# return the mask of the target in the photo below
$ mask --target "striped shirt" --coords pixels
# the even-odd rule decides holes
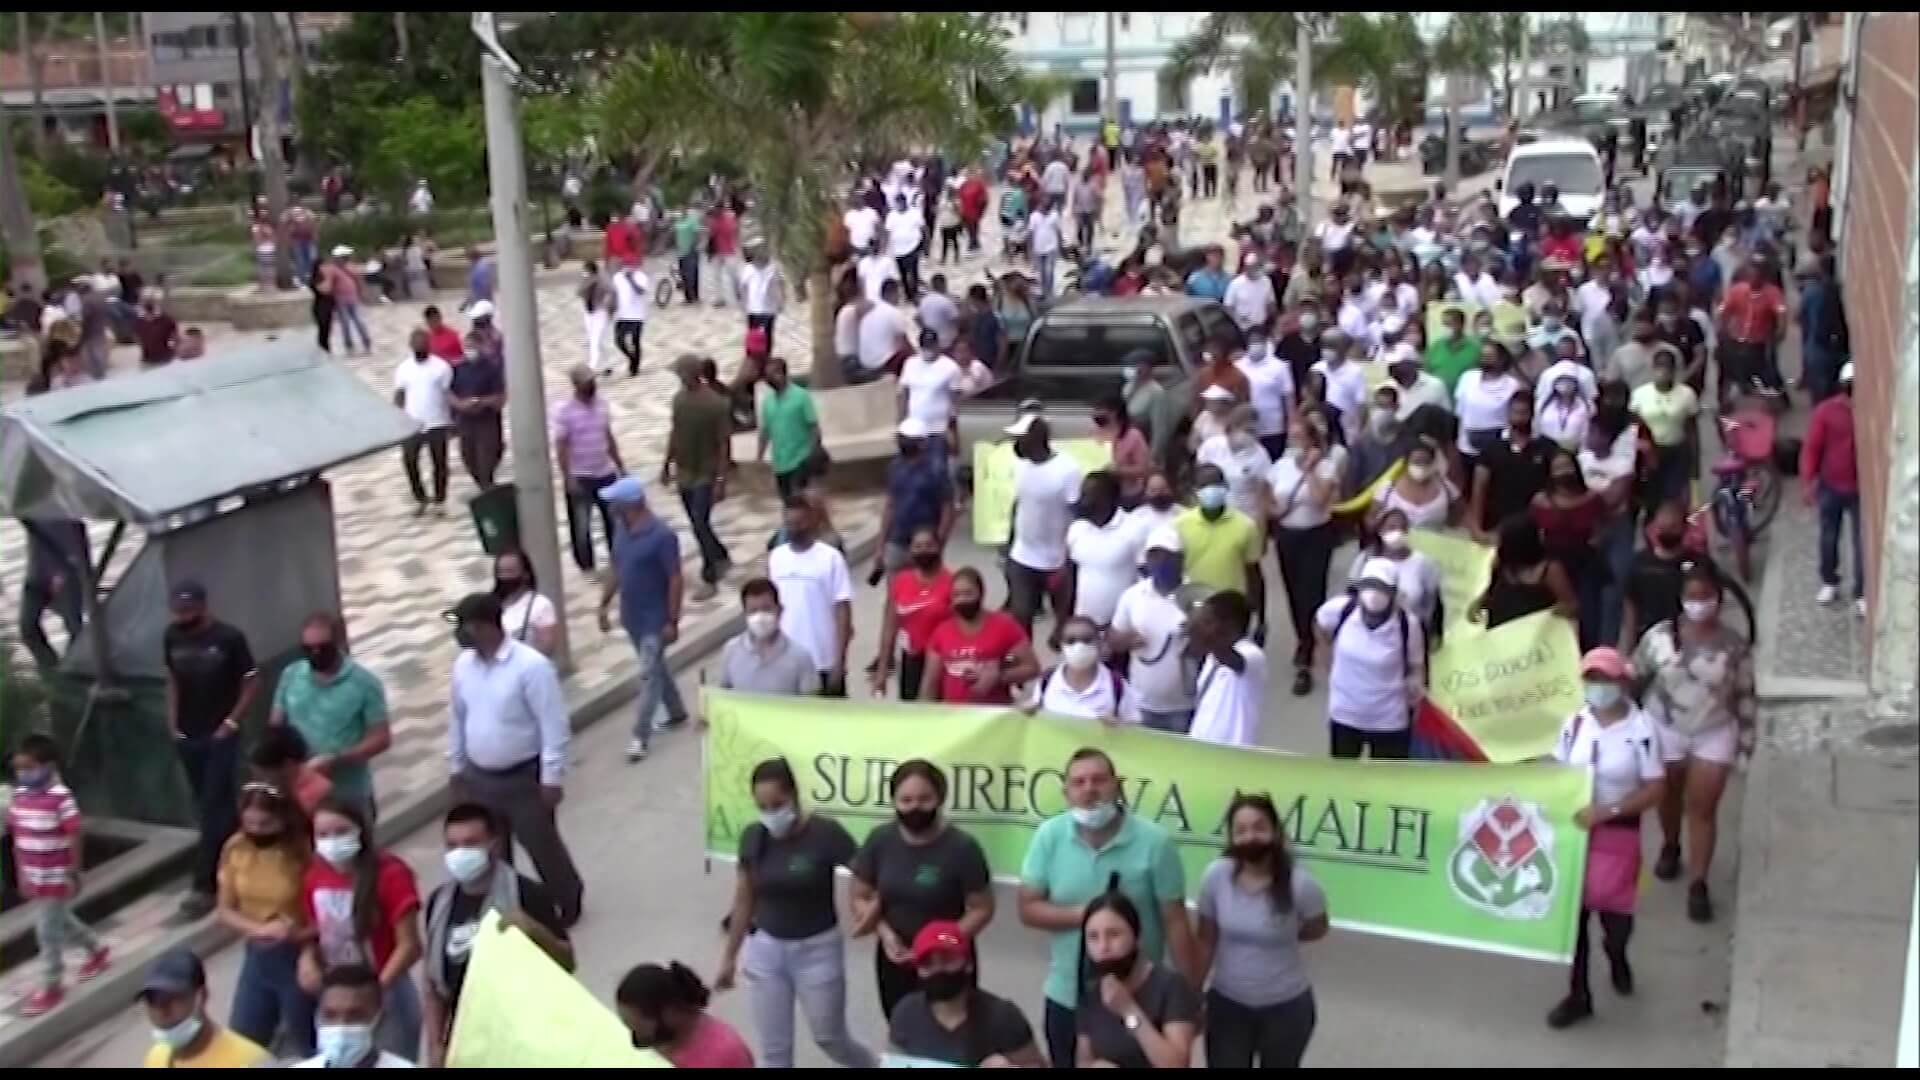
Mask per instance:
[[[565,443],[565,466],[568,478],[597,478],[611,476],[617,472],[611,454],[610,410],[605,402],[597,397],[587,402],[575,396],[557,407],[551,423],[554,443]]]
[[[8,809],[8,827],[13,840],[21,894],[28,898],[66,898],[73,895],[73,871],[75,867],[74,837],[81,827],[80,810],[71,790],[57,781],[40,792],[17,787]]]

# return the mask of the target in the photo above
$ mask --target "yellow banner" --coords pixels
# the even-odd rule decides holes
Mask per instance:
[[[497,913],[490,910],[483,918],[473,946],[448,1051],[448,1068],[672,1068],[658,1053],[635,1049],[627,1026],[520,930],[502,923]]]
[[[1474,741],[1490,763],[1510,763],[1538,759],[1550,753],[1562,723],[1583,704],[1577,639],[1571,622],[1551,612],[1540,612],[1487,630],[1482,624],[1458,620],[1448,626],[1442,646],[1431,657],[1429,697]]]
[[[1011,442],[982,443],[973,446],[973,476],[972,517],[974,542],[986,545],[1004,544],[1009,540],[1014,499],[1014,478],[1018,459]],[[1106,468],[1112,462],[1108,445],[1095,439],[1065,439],[1052,442],[1053,449],[1077,462],[1085,473]]]
[[[1462,535],[1426,529],[1414,529],[1408,534],[1412,547],[1434,564],[1440,576],[1443,610],[1447,625],[1447,634],[1451,636],[1455,625],[1464,621],[1470,607],[1484,591],[1489,582],[1494,555],[1493,549]]]

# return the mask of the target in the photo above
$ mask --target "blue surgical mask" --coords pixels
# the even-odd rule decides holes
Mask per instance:
[[[1199,506],[1204,510],[1220,510],[1226,506],[1228,498],[1228,488],[1224,485],[1210,485],[1197,490],[1196,495]]]
[[[1594,709],[1610,710],[1617,706],[1623,697],[1623,692],[1619,686],[1611,682],[1589,682],[1584,684],[1584,696],[1587,704]]]
[[[19,770],[16,775],[16,780],[20,786],[35,791],[42,790],[51,785],[53,777],[53,768],[49,765],[41,765],[34,768]]]
[[[1112,823],[1118,812],[1117,804],[1110,802],[1103,802],[1090,807],[1072,807],[1070,812],[1076,824],[1089,829],[1101,829]]]
[[[357,858],[362,850],[362,842],[357,830],[338,835],[318,838],[315,842],[315,852],[326,862],[337,869],[345,868]]]
[[[1169,593],[1180,586],[1183,580],[1183,568],[1179,556],[1166,556],[1150,563],[1148,569],[1148,576],[1154,588],[1161,593]]]
[[[316,1027],[316,1049],[328,1068],[352,1068],[371,1055],[374,1045],[374,1026],[366,1024],[321,1024]]]

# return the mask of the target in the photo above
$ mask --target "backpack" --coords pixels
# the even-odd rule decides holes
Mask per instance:
[[[1412,673],[1410,650],[1410,621],[1405,609],[1396,602],[1394,606],[1400,637],[1403,679]],[[1341,612],[1329,636],[1330,640],[1337,642],[1337,638],[1346,621],[1352,616],[1359,606],[1358,596],[1352,596]]]

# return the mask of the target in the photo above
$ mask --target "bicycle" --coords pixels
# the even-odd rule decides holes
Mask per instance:
[[[1742,580],[1752,580],[1751,546],[1776,516],[1781,499],[1782,482],[1773,458],[1775,423],[1769,412],[1749,412],[1743,416],[1718,418],[1727,452],[1711,467],[1716,481],[1707,503],[1693,512],[1695,517],[1704,511],[1718,537],[1730,548],[1737,573]]]
[[[666,272],[662,273],[655,287],[654,302],[657,307],[665,307],[671,304],[676,294],[683,296],[687,293],[677,257],[668,259]]]

